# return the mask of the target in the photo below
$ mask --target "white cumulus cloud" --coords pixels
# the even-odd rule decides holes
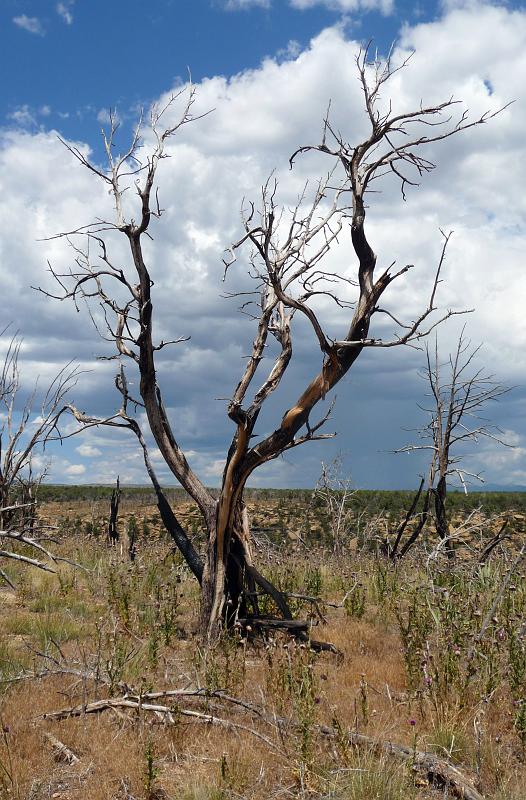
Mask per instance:
[[[85,457],[91,458],[103,455],[102,452],[99,448],[87,444],[83,444],[75,448],[76,452],[78,452],[80,456]]]
[[[37,108],[32,107],[27,104],[23,104],[7,114],[7,119],[12,121],[17,127],[26,128],[36,127],[42,119],[48,118],[51,114],[52,110],[50,106],[45,104]]]
[[[84,475],[86,471],[86,467],[81,464],[70,464],[69,466],[65,467],[64,471],[65,475],[72,477],[76,477]]]
[[[216,111],[186,128],[168,145],[171,157],[162,161],[159,173],[159,203],[166,213],[150,227],[154,238],[144,246],[155,284],[152,289],[158,337],[167,340],[191,334],[191,341],[159,352],[158,378],[175,428],[196,469],[211,480],[218,478],[232,426],[218,397],[231,397],[255,333],[251,320],[236,313],[236,303],[223,300],[220,293],[246,287],[247,252],[231,269],[223,285],[223,249],[242,234],[238,212],[242,198],[258,201],[261,187],[273,169],[279,182],[276,200],[290,207],[308,176],[314,180],[330,167],[327,159],[304,156],[290,172],[287,158],[300,145],[319,142],[323,116],[330,98],[334,125],[348,142],[359,142],[368,127],[354,61],[360,45],[336,27],[321,32],[302,52],[292,48],[286,60],[268,57],[259,67],[229,78],[215,76],[198,83],[196,112]],[[367,224],[380,269],[394,262],[416,266],[387,291],[384,302],[394,315],[410,322],[425,305],[442,243],[439,228],[454,230],[437,299],[442,309],[476,308],[466,321],[472,342],[486,341],[483,358],[500,383],[519,383],[526,372],[526,333],[523,309],[526,286],[524,266],[526,202],[522,174],[526,106],[521,100],[487,124],[427,148],[425,155],[438,166],[402,199],[395,178],[386,178],[369,202]],[[0,246],[3,291],[10,299],[10,312],[23,328],[26,345],[23,367],[34,373],[55,375],[57,367],[76,357],[84,368],[93,367],[93,354],[110,352],[91,330],[89,318],[28,291],[30,284],[54,287],[44,272],[46,259],[63,272],[73,261],[64,239],[37,243],[57,231],[73,230],[95,218],[110,219],[113,212],[107,189],[66,153],[53,132],[11,130],[0,135],[0,171],[4,187],[0,200],[3,234]],[[523,95],[522,77],[526,72],[526,12],[480,4],[451,10],[435,22],[406,27],[393,59],[400,60],[416,49],[408,67],[396,74],[389,86],[393,109],[418,108],[420,101],[435,103],[453,96],[463,99],[474,117]],[[409,350],[364,351],[349,389],[339,388],[339,397],[362,397],[365,413],[371,409],[369,388],[376,381],[376,424],[392,425],[392,400],[395,395],[407,405],[409,419],[415,404],[413,371],[422,364],[422,355]],[[277,407],[260,419],[258,434],[274,429],[286,404],[293,403],[319,365],[319,346],[309,332],[297,338],[295,367],[280,390]],[[81,446],[99,450],[96,476],[112,481],[118,468],[138,481],[144,473],[136,441],[123,434]],[[90,413],[107,414],[120,407],[114,389],[114,363],[102,363],[80,378],[74,401]],[[352,273],[356,267],[348,232],[326,261],[326,268]],[[338,338],[345,329],[347,311],[322,308],[330,335]],[[343,402],[336,405],[334,426],[343,434],[357,432]],[[508,427],[526,432],[524,412],[505,397],[499,407],[516,416]],[[111,257],[121,266],[130,265],[123,238],[110,237]],[[459,326],[449,323],[440,334],[445,353],[452,351]],[[65,464],[64,476],[94,478],[83,465]],[[163,481],[171,477],[156,457],[155,464]],[[285,478],[276,461],[267,474]],[[367,451],[386,448],[378,439]],[[76,142],[84,154],[90,152],[86,143]],[[112,457],[118,440],[119,464]],[[515,473],[523,468],[513,455]],[[137,196],[128,192],[126,202]]]
[[[36,114],[30,108],[26,103],[7,114],[7,118],[13,121],[16,125],[24,128],[34,126],[37,124]]]

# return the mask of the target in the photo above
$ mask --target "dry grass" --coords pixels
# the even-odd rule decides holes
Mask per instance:
[[[262,643],[226,636],[212,651],[204,651],[193,634],[198,598],[195,584],[160,534],[152,508],[131,509],[141,527],[146,519],[151,542],[142,542],[135,566],[125,563],[100,540],[85,535],[86,521],[96,522],[103,510],[80,504],[66,510],[70,522],[62,524],[61,550],[88,568],[84,571],[62,566],[58,577],[15,569],[19,592],[0,591],[0,670],[2,678],[0,760],[0,798],[120,800],[167,798],[210,800],[306,797],[340,800],[410,800],[445,796],[414,777],[411,766],[372,751],[350,747],[344,732],[350,730],[436,752],[471,773],[490,800],[518,800],[526,779],[521,684],[523,661],[526,590],[519,580],[504,598],[473,660],[475,671],[467,669],[466,657],[481,620],[500,584],[507,563],[494,561],[482,574],[466,565],[456,576],[438,568],[433,575],[423,573],[417,560],[393,571],[374,555],[353,554],[337,563],[299,552],[274,554],[265,569],[290,592],[304,591],[338,604],[353,585],[356,591],[344,607],[323,606],[327,622],[315,628],[315,637],[332,641],[343,653],[343,660],[328,654],[316,655],[278,635]],[[106,697],[193,686],[208,689],[209,697],[157,701],[171,706],[172,716],[121,708],[59,720],[42,718],[45,713]],[[210,695],[220,690],[263,709],[264,719]],[[80,759],[72,765],[60,760],[44,733],[48,730]],[[243,727],[231,729],[180,714],[186,710],[215,715]],[[338,733],[330,740],[320,736],[318,725],[330,726]],[[49,519],[67,516],[58,506],[45,509]],[[277,717],[296,722],[293,726],[275,726]],[[310,606],[298,604],[298,611],[305,616]],[[23,672],[36,677],[12,681]]]

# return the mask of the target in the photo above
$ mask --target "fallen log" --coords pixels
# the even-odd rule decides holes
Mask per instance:
[[[276,729],[300,729],[297,722],[271,715],[254,703],[230,696],[221,691],[209,692],[199,689],[174,689],[135,695],[128,694],[120,698],[108,698],[43,714],[42,719],[59,720],[70,717],[103,712],[109,709],[128,709],[151,712],[167,724],[176,724],[181,716],[189,717],[197,721],[251,734],[266,744],[275,752],[283,755],[282,749],[267,736],[248,726],[205,712],[182,708],[176,705],[172,707],[150,702],[163,698],[192,697],[205,700],[211,698],[235,705],[238,709],[254,715]],[[431,785],[439,787],[460,800],[485,800],[467,776],[456,766],[432,753],[418,750],[406,745],[378,739],[353,731],[347,731],[345,737],[350,745],[387,755],[409,763],[412,771],[424,777]],[[316,728],[321,736],[333,739],[341,736],[341,732],[329,726],[319,724]],[[57,744],[64,746],[56,740]]]
[[[425,777],[432,786],[436,786],[450,793],[461,800],[484,800],[483,796],[477,791],[467,776],[454,765],[430,752],[419,751],[407,746],[388,741],[380,741],[364,735],[353,732],[347,732],[348,743],[357,747],[363,747],[395,757],[410,763],[413,771]],[[333,738],[337,735],[336,730],[320,725],[320,733]]]
[[[73,765],[79,763],[80,761],[79,757],[69,748],[65,744],[55,737],[52,733],[45,731],[43,735],[46,740],[50,743],[54,752],[55,760],[66,763],[69,765]]]
[[[250,734],[266,744],[275,752],[282,755],[282,749],[265,735],[245,725],[207,713],[199,712],[191,709],[187,709],[176,706],[172,707],[148,702],[144,702],[145,697],[137,697],[109,698],[56,711],[44,713],[40,718],[59,720],[87,714],[97,714],[107,710],[130,709],[137,711],[146,711],[151,712],[165,723],[173,725],[178,723],[180,716],[190,717],[200,722]]]

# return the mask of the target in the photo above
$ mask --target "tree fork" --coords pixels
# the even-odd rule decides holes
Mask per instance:
[[[75,266],[64,274],[50,270],[60,287],[56,299],[99,304],[108,339],[116,344],[112,357],[129,363],[140,373],[140,399],[129,398],[124,387],[122,410],[100,421],[73,410],[77,420],[88,426],[102,424],[131,428],[139,437],[148,471],[155,488],[162,520],[202,588],[201,625],[209,637],[250,607],[258,615],[256,585],[272,596],[284,619],[291,615],[284,597],[254,569],[243,491],[253,470],[300,444],[329,436],[316,433],[328,416],[312,427],[308,419],[313,409],[343,378],[365,348],[413,345],[456,311],[449,311],[431,323],[448,237],[431,285],[427,304],[416,318],[406,323],[378,305],[387,286],[411,268],[409,264],[392,274],[390,266],[375,280],[376,256],[366,236],[367,193],[373,181],[390,172],[400,181],[402,193],[436,166],[421,155],[422,146],[443,140],[469,128],[483,124],[500,111],[488,112],[470,121],[466,110],[453,117],[455,100],[396,114],[389,104],[378,103],[385,83],[408,62],[393,66],[390,54],[385,61],[369,58],[369,46],[357,54],[356,65],[362,85],[369,126],[365,139],[353,146],[324,118],[322,144],[301,147],[291,156],[316,150],[332,160],[325,177],[305,188],[294,208],[276,206],[277,182],[269,178],[263,188],[260,208],[250,201],[243,212],[244,235],[226,250],[225,271],[236,261],[235,251],[246,243],[252,247],[250,276],[257,282],[253,292],[232,292],[254,310],[257,330],[249,359],[226,410],[236,427],[218,501],[193,472],[173,430],[157,382],[156,355],[166,345],[188,340],[188,336],[155,345],[153,335],[152,281],[142,248],[143,235],[150,236],[149,225],[163,213],[157,197],[157,169],[167,155],[167,141],[196,117],[192,113],[196,90],[191,83],[172,96],[163,108],[151,109],[152,149],[146,153],[139,123],[127,152],[117,156],[114,138],[119,125],[113,115],[104,139],[108,162],[104,169],[89,161],[80,148],[63,142],[68,151],[106,185],[115,200],[115,222],[98,221],[57,236],[88,242],[85,249],[73,243]],[[292,318],[303,317],[321,350],[323,362],[321,369],[315,355],[314,376],[294,405],[280,413],[275,431],[254,441],[254,426],[263,405],[279,387],[292,359]],[[140,426],[125,410],[128,399],[136,411],[143,407],[147,426],[168,468],[199,508],[209,537],[204,565],[187,533],[181,528],[155,477]],[[349,221],[352,244],[346,262],[358,261],[354,280],[322,262]],[[327,328],[318,318],[314,297],[321,295],[335,303],[340,311],[355,308],[337,323],[346,334],[342,342],[335,339],[332,320]],[[129,267],[116,266],[110,259],[108,231],[116,231],[128,239]],[[387,312],[395,330],[388,341],[368,337],[372,318],[378,312]],[[138,222],[126,218],[122,195],[134,185],[138,194]],[[266,369],[267,355],[272,363],[257,391],[251,385],[257,371]],[[278,353],[273,355],[268,343],[272,336],[280,345]],[[125,386],[123,367],[115,385]],[[93,241],[101,247],[93,259]],[[161,121],[172,119],[163,131]],[[346,290],[356,287],[350,300]]]

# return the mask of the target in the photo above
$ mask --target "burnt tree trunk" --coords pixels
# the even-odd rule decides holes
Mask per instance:
[[[110,513],[108,525],[108,541],[111,546],[115,546],[119,540],[119,534],[117,525],[120,499],[120,484],[119,477],[117,477],[116,486],[112,492],[110,503]]]
[[[210,534],[206,561],[203,573],[201,607],[201,629],[210,638],[214,638],[222,627],[232,627],[238,619],[245,620],[256,619],[260,617],[258,594],[265,594],[271,597],[280,615],[286,620],[293,619],[285,595],[261,574],[253,564],[252,541],[247,510],[242,500],[238,500],[227,527],[222,530],[222,537],[218,536],[218,527]]]
[[[445,549],[448,559],[455,560],[455,549],[450,537],[450,532],[446,509],[447,491],[447,485],[445,476],[441,476],[434,491],[435,511],[435,522],[437,533],[441,541],[444,542]]]

